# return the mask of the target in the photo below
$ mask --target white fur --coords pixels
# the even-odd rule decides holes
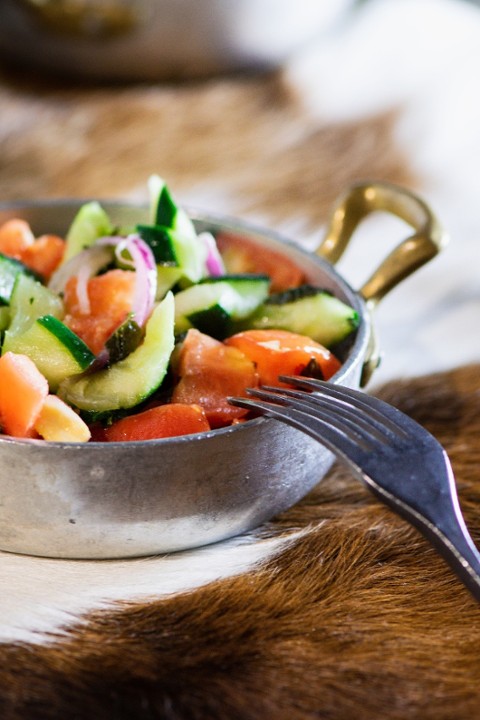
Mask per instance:
[[[76,561],[56,560],[0,553],[0,585],[3,590],[0,596],[0,641],[53,642],[53,633],[61,635],[64,628],[77,621],[88,611],[111,607],[116,601],[129,602],[157,599],[196,588],[219,579],[237,575],[248,571],[277,553],[302,533],[296,532],[281,538],[261,540],[252,534],[192,551],[160,556],[120,561]]]

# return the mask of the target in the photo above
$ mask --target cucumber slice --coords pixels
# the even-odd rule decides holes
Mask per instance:
[[[10,312],[10,308],[7,306],[0,306],[0,332],[5,331],[8,327],[10,323],[11,316]]]
[[[179,292],[175,296],[175,333],[179,334],[193,327],[218,339],[222,339],[227,336],[231,328],[231,323],[245,318],[252,314],[267,297],[270,283],[269,277],[264,275],[232,275],[205,279],[199,283]]]
[[[149,178],[148,185],[150,197],[150,212],[151,224],[169,228],[181,234],[192,237],[196,237],[196,232],[193,224],[185,211],[181,207],[176,204],[164,180],[156,174]]]
[[[70,259],[86,248],[91,246],[98,238],[111,235],[113,231],[112,225],[108,215],[97,201],[93,201],[83,205],[79,210],[74,218],[66,236],[66,246],[62,264]]]
[[[60,383],[66,378],[83,372],[94,360],[95,356],[81,339],[63,323],[52,315],[46,315],[35,320],[27,330],[17,335],[13,335],[7,332],[3,344],[2,352],[10,351],[16,353],[27,355],[34,363],[47,380],[51,391],[55,392]]]
[[[68,378],[60,384],[58,395],[69,404],[83,410],[98,412],[104,412],[133,407],[149,396],[160,386],[166,373],[174,344],[174,303],[172,294],[168,293],[163,301],[156,307],[147,323],[144,341],[140,346],[123,360],[109,367],[81,377]]]
[[[34,278],[38,276],[21,262],[15,259],[0,253],[0,305],[10,305],[11,295],[15,284],[16,278],[20,275],[27,275]]]
[[[157,225],[147,226],[149,225],[137,225],[136,230],[140,236],[151,249],[157,264],[173,267],[178,266],[177,256],[175,250],[175,246],[173,232],[170,228]]]
[[[64,317],[64,308],[62,299],[56,294],[30,276],[20,273],[16,278],[10,299],[11,322],[6,336],[15,336],[23,333],[39,318],[45,315],[51,315],[59,319]]]
[[[255,329],[282,329],[308,336],[328,348],[344,339],[358,327],[359,317],[355,310],[327,291],[307,285],[303,285],[297,288],[273,295],[255,311],[248,321],[248,328]]]
[[[161,265],[157,265],[157,279],[156,300],[158,301],[162,299],[168,291],[172,289],[182,278],[182,270],[177,267],[169,267]]]
[[[142,330],[132,317],[128,317],[112,334],[108,339],[105,344],[109,354],[109,364],[118,362],[126,357],[138,347],[142,338]]]
[[[151,232],[147,232],[145,225],[137,226],[137,231],[147,243],[153,242],[152,251],[160,253],[160,249],[173,257],[177,267],[182,270],[180,277],[184,278],[193,283],[198,282],[205,274],[205,265],[207,254],[206,246],[198,238],[194,225],[184,210],[175,203],[163,179],[154,174],[149,180]],[[160,236],[164,236],[160,242]],[[159,263],[165,261],[159,259]]]

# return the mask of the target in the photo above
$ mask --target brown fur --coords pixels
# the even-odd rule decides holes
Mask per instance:
[[[383,507],[346,472],[338,468],[301,503],[271,523],[265,532],[272,535],[304,527],[307,533],[276,558],[254,572],[167,600],[123,607],[115,611],[92,614],[88,623],[69,628],[66,638],[51,648],[0,646],[0,715],[3,720],[58,718],[164,718],[170,720],[256,719],[303,720],[314,718],[371,720],[375,718],[432,720],[476,720],[479,711],[480,651],[480,614],[478,606],[420,534]],[[391,384],[380,393],[432,429],[450,452],[466,516],[476,541],[480,541],[480,463],[478,439],[480,428],[480,365],[416,380]]]

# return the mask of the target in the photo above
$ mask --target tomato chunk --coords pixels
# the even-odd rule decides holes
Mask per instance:
[[[20,258],[25,265],[39,274],[47,281],[57,268],[63,258],[65,250],[65,241],[57,235],[43,235],[36,239],[34,243],[25,248]]]
[[[14,258],[18,260],[22,260],[23,252],[34,243],[34,236],[28,223],[21,219],[14,218],[7,221],[0,226],[0,253]]]
[[[203,409],[199,405],[174,403],[160,405],[139,413],[129,416],[117,421],[104,430],[104,441],[133,441],[178,436],[207,431],[210,427]]]
[[[49,392],[48,382],[30,358],[24,355],[7,352],[0,357],[0,421],[4,433],[20,438],[33,437],[37,436],[34,426],[41,411],[44,402]]]
[[[132,307],[135,282],[135,273],[119,269],[115,269],[90,279],[87,286],[88,302],[87,312],[80,301],[77,291],[77,278],[72,276],[66,284],[64,297],[66,312],[64,322],[82,339],[95,354],[99,353],[112,333],[127,317]]]
[[[173,392],[172,402],[194,403],[202,406],[212,429],[230,424],[233,420],[244,416],[247,411],[230,405],[227,396],[246,396],[245,388],[258,386],[258,377],[253,362],[235,347],[230,347],[194,329],[189,330],[181,348],[176,371],[180,379]]]
[[[217,236],[216,240],[228,273],[260,273],[267,274],[271,279],[271,292],[277,292],[299,286],[306,281],[305,274],[297,265],[284,254],[263,246],[258,245],[247,238],[227,233],[222,233]]]
[[[324,379],[328,379],[340,368],[341,364],[337,358],[328,350],[318,343],[305,336],[282,330],[247,330],[228,338],[224,341],[227,346],[236,348],[243,352],[249,359],[255,363],[261,384],[268,385],[282,385],[278,379],[278,375],[300,375],[313,359],[316,362]]]
[[[24,220],[14,218],[3,223],[0,227],[0,253],[19,260],[47,280],[60,263],[63,257],[65,246],[65,240],[55,235],[44,235],[36,239],[28,223]]]

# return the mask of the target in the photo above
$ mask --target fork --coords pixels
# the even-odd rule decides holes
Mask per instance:
[[[447,562],[476,599],[480,601],[480,555],[467,529],[459,504],[453,472],[446,452],[437,440],[423,427],[399,410],[379,399],[360,391],[305,377],[280,376],[279,380],[294,388],[264,386],[260,389],[248,389],[249,398],[230,398],[230,403],[277,419],[302,431],[316,439],[329,449],[341,461],[385,504],[416,527],[432,544]]]

